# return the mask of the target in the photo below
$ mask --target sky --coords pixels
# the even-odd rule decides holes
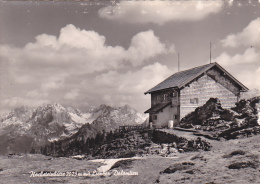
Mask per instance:
[[[150,106],[150,95],[144,95],[145,92],[174,73],[178,71],[178,52],[180,63],[180,70],[183,70],[210,63],[210,42],[211,46],[211,62],[217,62],[236,78],[251,90],[260,88],[260,4],[259,0],[224,1],[220,0],[180,1],[154,1],[108,1],[82,2],[14,1],[0,1],[0,115],[22,105],[34,108],[43,104],[58,103],[85,111],[90,107],[104,104],[116,107],[122,106],[127,104],[140,112],[147,110]]]

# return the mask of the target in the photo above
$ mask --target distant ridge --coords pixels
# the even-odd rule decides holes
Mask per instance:
[[[79,109],[74,109],[70,107],[64,107],[57,103],[53,104],[48,104],[40,106],[38,108],[31,110],[28,107],[24,106],[16,108],[4,116],[0,120],[0,154],[19,153],[29,152],[32,147],[37,148],[54,141],[56,141],[70,137],[77,133],[78,131],[90,126],[87,135],[94,135],[97,133],[93,129],[108,131],[115,129],[121,125],[130,124],[140,124],[144,122],[147,117],[143,114],[139,113],[127,105],[123,107],[115,108],[106,105],[102,105],[98,107],[91,107],[86,113],[82,113]]]

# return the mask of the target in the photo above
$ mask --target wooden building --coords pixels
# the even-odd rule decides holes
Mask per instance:
[[[195,110],[199,106],[205,104],[208,99],[212,97],[220,99],[223,108],[229,108],[235,105],[235,104],[240,98],[241,93],[248,91],[248,88],[246,87],[236,79],[223,68],[215,62],[213,63],[201,66],[187,70],[178,72],[172,75],[154,87],[144,93],[147,94],[151,94],[151,108],[144,113],[149,113],[149,122],[153,122],[153,126],[160,127],[164,127],[168,126],[169,121],[173,121],[175,126],[177,126],[180,120],[186,115],[190,112]]]

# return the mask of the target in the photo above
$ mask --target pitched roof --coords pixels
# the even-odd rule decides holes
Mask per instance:
[[[203,73],[205,71],[210,68],[214,65],[214,63],[210,63],[212,64],[209,64],[194,68],[187,70],[179,72],[178,72],[172,75],[165,80],[160,83],[146,92],[144,93],[151,93],[151,92],[160,90],[170,88],[176,87],[178,88],[185,84],[188,80],[189,81],[199,74]]]
[[[180,88],[184,86],[188,83],[202,74],[214,66],[216,66],[224,72],[240,86],[241,86],[242,89],[247,90],[249,89],[246,87],[236,79],[219,65],[215,62],[216,63],[212,63],[205,65],[197,67],[183,71],[178,72],[172,75],[154,87],[149,90],[145,92],[145,94],[165,89],[172,88]]]
[[[162,103],[159,103],[155,105],[146,111],[144,112],[147,113],[157,113],[158,112],[172,103],[173,102],[166,102]]]

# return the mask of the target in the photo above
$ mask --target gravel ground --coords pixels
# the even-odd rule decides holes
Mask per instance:
[[[211,151],[207,151],[183,153],[177,153],[171,158],[167,158],[154,155],[147,156],[142,159],[132,159],[128,162],[123,162],[113,169],[108,171],[102,175],[98,172],[94,174],[97,169],[110,162],[109,161],[99,162],[95,162],[88,160],[78,160],[70,158],[56,158],[40,155],[15,155],[10,157],[4,156],[0,156],[0,183],[6,184],[41,183],[68,183],[72,184],[89,183],[157,183],[206,183],[235,183],[239,184],[256,183],[260,183],[260,167],[258,167],[260,155],[260,134],[252,137],[226,141],[206,140],[211,143],[212,147]],[[58,172],[67,174],[67,176],[43,177],[31,177],[30,170],[40,174],[41,171],[52,172]],[[173,168],[173,172],[167,173],[162,172],[169,167]],[[177,166],[188,164],[180,169]],[[82,176],[83,172],[86,175]]]

